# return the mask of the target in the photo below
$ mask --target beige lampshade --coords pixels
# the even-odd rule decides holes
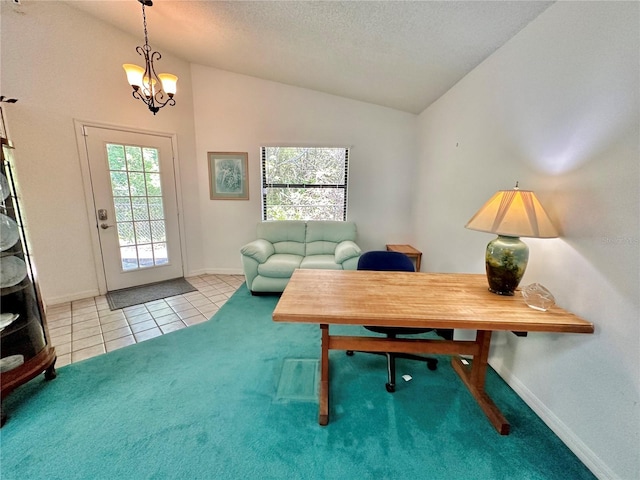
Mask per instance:
[[[502,190],[493,195],[483,206],[464,226],[469,229],[487,232],[505,236],[518,237],[552,238],[558,236],[557,231],[533,191],[520,190],[516,188],[512,190]]]
[[[163,89],[169,96],[173,96],[177,90],[177,85],[178,77],[172,74],[166,73],[162,73],[158,75],[158,77],[162,84]]]
[[[143,82],[143,78],[145,71],[142,67],[134,64],[123,64],[123,67],[125,70],[129,84],[134,87],[142,87]]]

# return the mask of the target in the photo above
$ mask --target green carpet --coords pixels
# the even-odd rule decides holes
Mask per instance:
[[[278,298],[252,297],[243,285],[210,321],[59,369],[58,378],[48,383],[40,377],[14,391],[4,402],[9,419],[0,432],[0,477],[4,479],[342,479],[591,479],[595,477],[492,370],[488,372],[487,390],[512,424],[512,434],[503,437],[496,433],[444,357],[435,373],[420,363],[398,360],[398,374],[412,374],[413,381],[400,383],[395,394],[385,392],[385,357],[357,353],[352,358],[339,351],[332,351],[331,421],[327,427],[318,426],[314,384],[308,382],[317,367],[320,334],[318,326],[274,323],[270,316]]]

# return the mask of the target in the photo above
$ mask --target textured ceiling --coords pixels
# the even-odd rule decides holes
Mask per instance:
[[[225,1],[154,0],[154,6],[146,8],[150,44],[155,49],[173,54],[189,62],[328,93],[414,113],[422,111],[553,3],[541,1]],[[143,38],[141,4],[136,0],[84,1],[65,2],[136,36]]]

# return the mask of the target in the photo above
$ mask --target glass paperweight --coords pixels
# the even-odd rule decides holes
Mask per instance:
[[[543,286],[537,283],[534,283],[521,288],[521,292],[524,299],[528,306],[536,310],[545,311],[555,305],[555,300],[552,294]]]

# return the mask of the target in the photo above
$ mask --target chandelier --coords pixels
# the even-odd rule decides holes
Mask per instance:
[[[167,105],[175,105],[174,95],[176,92],[177,76],[167,73],[156,74],[154,65],[154,61],[161,59],[161,54],[156,51],[151,51],[148,40],[145,6],[151,7],[153,4],[153,0],[138,0],[142,6],[142,10],[144,29],[144,36],[145,44],[136,48],[138,54],[144,56],[144,68],[133,64],[123,64],[129,84],[133,87],[133,97],[143,101],[154,115],[163,107]]]

